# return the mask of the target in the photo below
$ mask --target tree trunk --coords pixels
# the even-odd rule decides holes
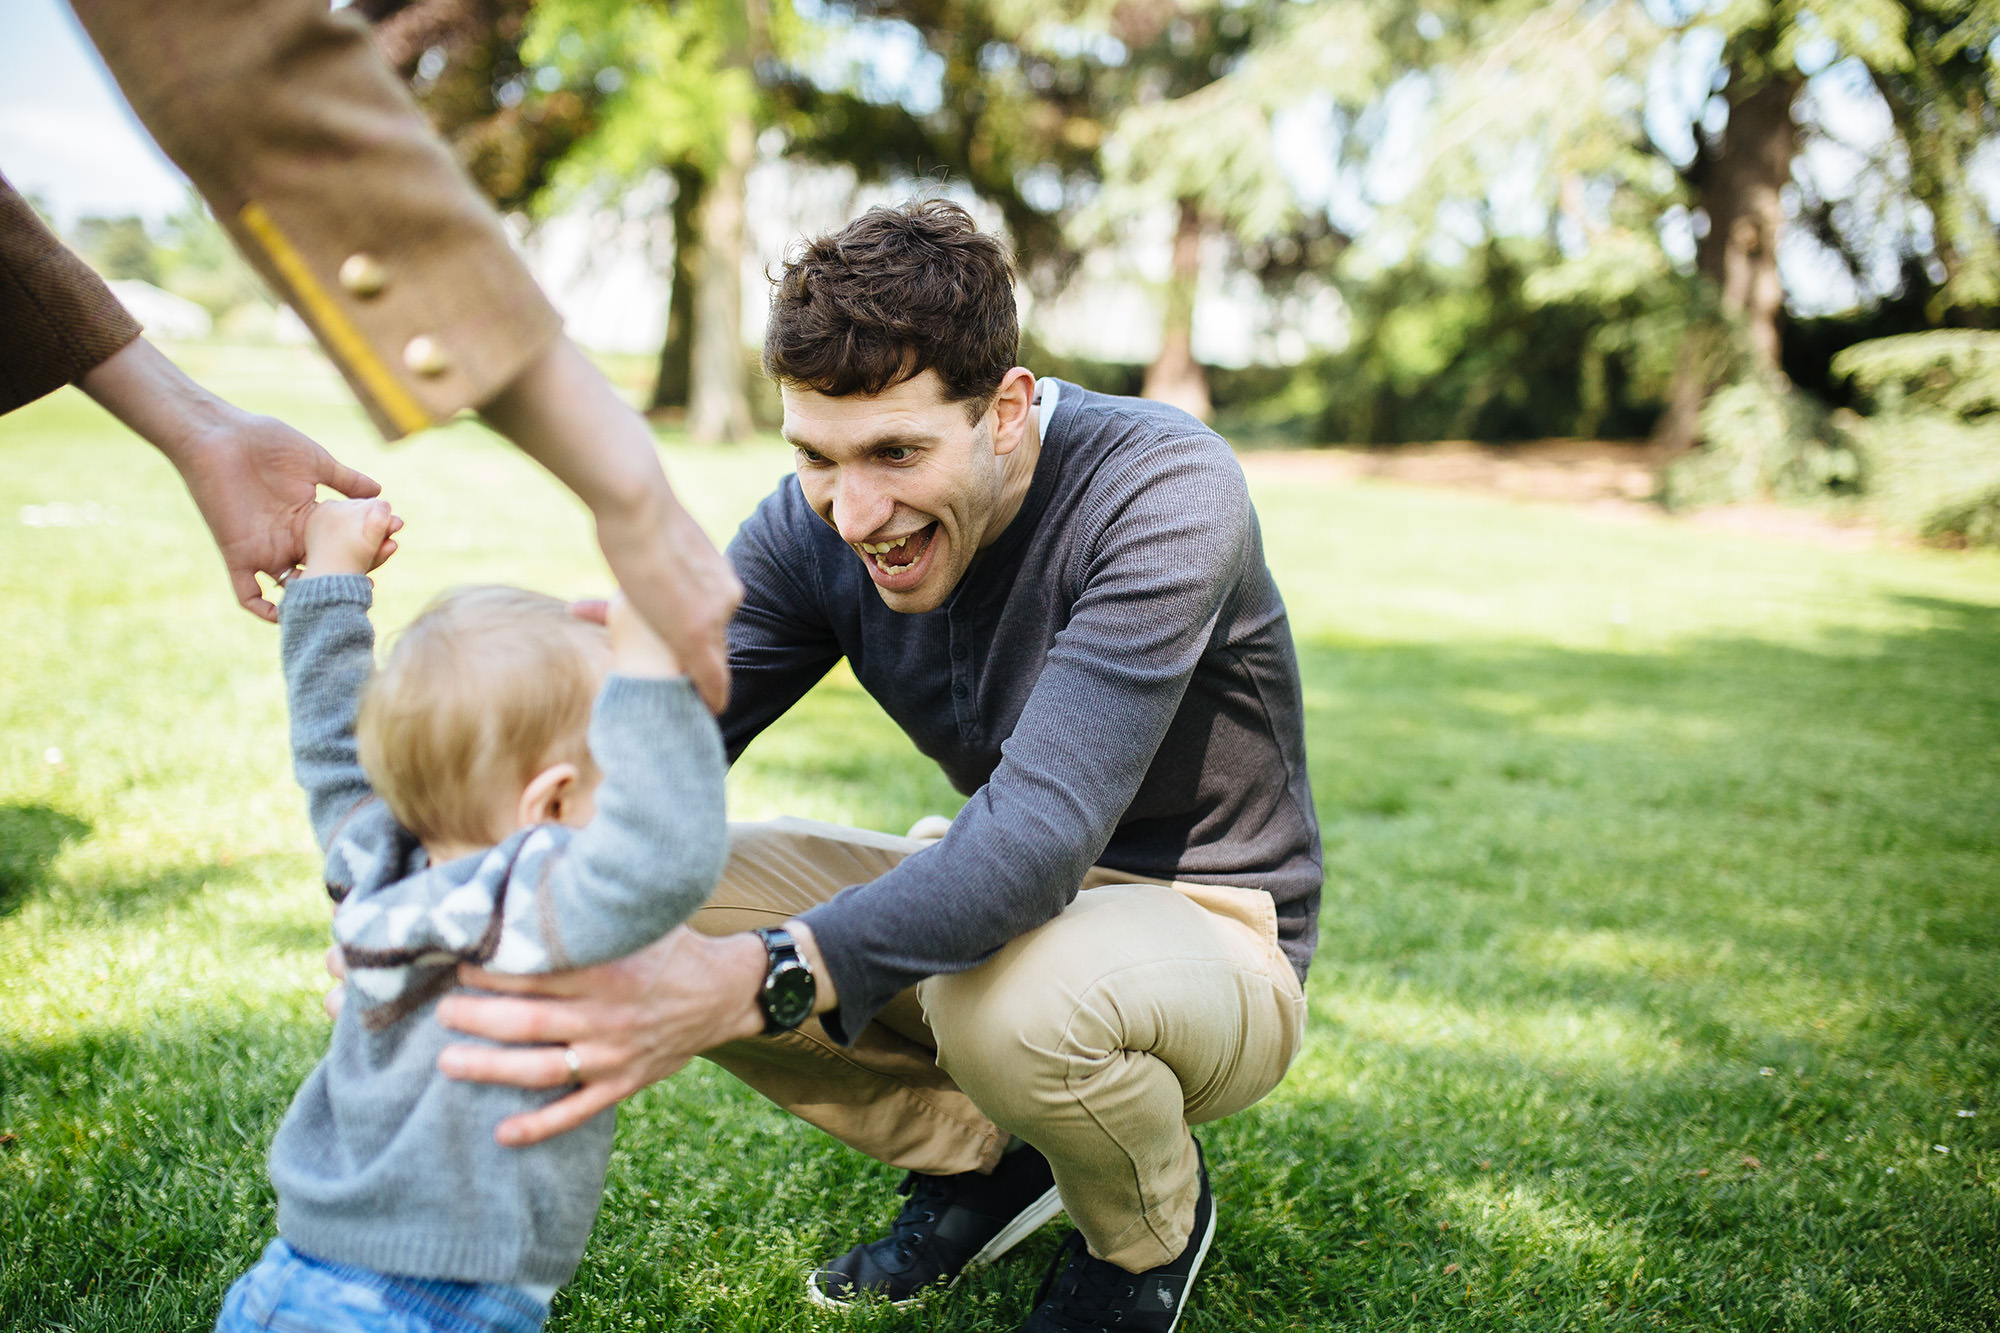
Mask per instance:
[[[665,333],[648,411],[687,409],[692,376],[692,310],[700,265],[696,215],[707,184],[699,170],[685,163],[671,168],[677,191],[671,206],[674,243],[673,268]]]
[[[1723,319],[1739,328],[1755,374],[1780,375],[1778,321],[1784,294],[1776,254],[1783,227],[1782,189],[1789,181],[1797,138],[1791,107],[1803,80],[1791,73],[1752,83],[1739,65],[1732,68],[1727,98],[1729,115],[1717,152],[1699,157],[1694,182],[1710,228],[1697,245],[1697,270],[1711,284]],[[1682,342],[1666,409],[1654,431],[1654,443],[1680,453],[1696,444],[1700,408],[1727,372],[1726,342],[1717,330],[1699,321]]]
[[[744,117],[729,128],[725,159],[709,183],[697,212],[697,231],[700,237],[700,267],[696,280],[688,420],[689,438],[698,443],[736,443],[750,439],[754,429],[748,404],[741,318],[741,268],[744,249],[747,175],[755,152],[754,126]]]
[[[742,339],[742,264],[745,246],[747,179],[756,154],[756,127],[747,109],[735,115],[725,130],[721,153],[696,212],[695,228],[700,237],[700,265],[695,281],[688,422],[689,438],[698,443],[734,443],[749,440],[754,430],[747,394],[747,365]],[[769,53],[768,15],[763,0],[745,0],[742,29],[730,37],[723,67],[750,77],[759,56]]]
[[[1213,416],[1206,369],[1195,359],[1192,350],[1192,318],[1200,271],[1200,250],[1204,227],[1197,200],[1183,197],[1179,205],[1179,221],[1173,247],[1160,354],[1147,369],[1141,396],[1182,408],[1206,422]]]

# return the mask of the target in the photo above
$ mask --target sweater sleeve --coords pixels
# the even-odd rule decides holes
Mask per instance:
[[[0,176],[0,414],[10,411],[75,381],[138,337],[141,328],[96,274],[54,236],[22,197]]]
[[[797,702],[843,655],[827,619],[816,586],[819,571],[811,548],[798,538],[798,524],[821,521],[806,509],[794,479],[788,479],[751,514],[727,546],[727,555],[746,591],[729,629],[730,703],[719,720],[728,757],[733,762],[756,736]]]
[[[372,602],[372,584],[364,575],[344,574],[297,579],[288,586],[281,608],[281,656],[286,684],[295,775],[306,793],[311,821],[319,846],[330,851],[334,836],[356,810],[375,795],[359,762],[355,728],[362,693],[373,670],[374,633],[367,614]]]
[[[1063,910],[1104,848],[1149,770],[1229,597],[1240,581],[1254,519],[1242,474],[1219,441],[1170,438],[1156,440],[1101,491],[1086,524],[1096,534],[1079,554],[1081,588],[989,781],[968,800],[942,842],[917,852],[881,878],[849,889],[803,915],[820,943],[841,998],[828,1030],[846,1042],[897,992],[929,975],[963,970]]]
[[[720,876],[726,855],[725,766],[717,726],[688,681],[612,677],[607,680],[594,711],[589,736],[590,751],[603,772],[595,815],[584,828],[565,838],[530,836],[507,884],[498,939],[485,965],[501,972],[539,972],[585,966],[627,955],[685,921],[704,901]]]

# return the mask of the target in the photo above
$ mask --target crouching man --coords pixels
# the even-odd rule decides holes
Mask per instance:
[[[1021,366],[1009,257],[956,206],[933,199],[875,211],[797,251],[778,280],[763,360],[782,392],[797,472],[760,505],[727,549],[747,594],[730,630],[731,702],[720,723],[732,759],[843,657],[866,690],[970,799],[940,836],[908,838],[793,820],[732,827],[731,860],[713,897],[686,929],[628,961],[552,979],[471,978],[523,998],[451,999],[447,1023],[491,1038],[566,1044],[572,1052],[455,1047],[443,1061],[459,1077],[581,1088],[502,1129],[520,1143],[556,1132],[702,1053],[785,1108],[861,1152],[910,1172],[888,1231],[827,1260],[806,1282],[813,1302],[903,1301],[1007,1250],[1060,1210],[1075,1225],[1021,1330],[1173,1329],[1218,1227],[1208,1169],[1190,1127],[1243,1109],[1272,1091],[1299,1050],[1323,870],[1304,752],[1297,657],[1240,469],[1223,439],[1179,410],[1037,378]]]

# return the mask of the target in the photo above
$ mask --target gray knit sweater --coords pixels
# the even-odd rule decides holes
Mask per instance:
[[[1148,876],[1263,889],[1275,899],[1282,946],[1302,978],[1313,950],[1322,876],[1320,839],[1306,769],[1300,679],[1285,609],[1267,567],[1243,474],[1225,441],[1188,414],[1153,402],[1100,395],[1063,383],[1022,508],[936,611],[903,615],[886,607],[854,552],[809,507],[790,477],[744,523],[728,549],[747,594],[731,629],[732,699],[721,726],[732,759],[842,657],[878,703],[969,798],[944,840],[806,913],[839,991],[840,1007],[823,1020],[836,1038],[850,1040],[892,995],[927,976],[965,969],[1064,909],[1094,862]]]
[[[438,866],[374,795],[358,763],[353,721],[373,660],[369,580],[346,574],[305,579],[290,585],[282,608],[282,645],[296,773],[305,790],[336,910],[334,931],[349,964],[348,994],[327,1055],[298,1092],[270,1150],[281,1232],[295,1248],[319,1258],[413,1277],[554,1287],[573,1275],[598,1209],[613,1127],[609,1110],[569,1134],[529,1148],[503,1149],[492,1139],[498,1120],[563,1095],[447,1080],[434,1067],[444,1044],[471,1039],[444,1031],[433,1015],[461,960],[516,974],[557,970],[622,957],[683,921],[710,892],[725,859],[723,760],[716,727],[687,682],[610,676],[596,701],[587,741],[603,775],[595,818],[580,831],[553,824],[520,831],[496,847]]]

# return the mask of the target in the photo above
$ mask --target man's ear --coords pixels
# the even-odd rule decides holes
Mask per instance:
[[[1012,453],[1024,441],[1033,411],[1034,377],[1026,368],[1015,366],[1004,375],[989,411],[994,414],[993,441],[996,456]]]
[[[565,802],[572,797],[580,777],[580,769],[576,763],[565,761],[548,766],[532,777],[521,795],[517,810],[519,827],[531,827],[542,824],[560,822]]]

